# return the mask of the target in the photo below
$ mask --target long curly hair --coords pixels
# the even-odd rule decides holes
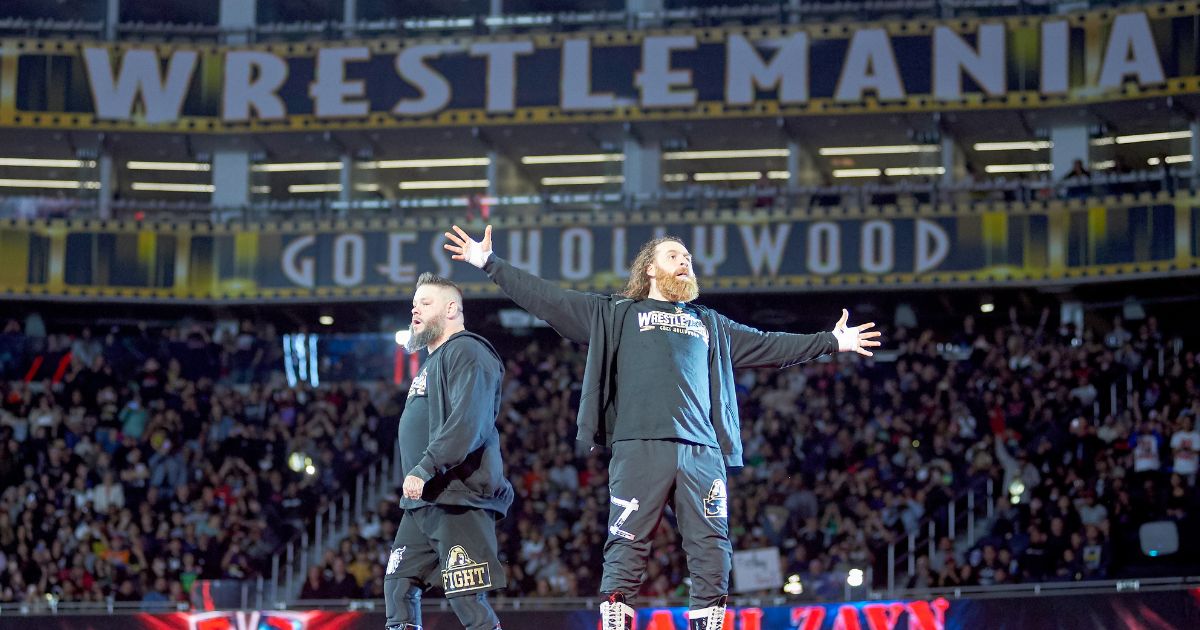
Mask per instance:
[[[685,243],[682,239],[672,236],[666,236],[648,241],[642,246],[630,266],[627,284],[623,296],[640,300],[648,297],[652,278],[646,274],[647,267],[653,263],[656,249],[661,243],[670,242]]]

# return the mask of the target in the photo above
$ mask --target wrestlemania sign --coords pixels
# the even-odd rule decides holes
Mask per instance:
[[[214,132],[617,121],[972,109],[1049,107],[1200,91],[1200,2],[1174,2],[1054,16],[770,26],[581,32],[428,39],[392,38],[238,46],[179,43],[92,43],[74,40],[0,39],[0,125],[71,129],[117,129]]]
[[[726,292],[1046,284],[1200,273],[1200,200],[1187,195],[1146,203],[1091,205],[1081,203],[975,205],[916,209],[819,209],[749,215],[729,213],[649,213],[608,216],[552,214],[496,220],[495,252],[526,270],[570,288],[612,293],[624,286],[628,263],[642,243],[661,234],[681,237],[692,252],[703,292]],[[345,299],[407,299],[420,272],[433,271],[457,281],[470,296],[499,293],[478,269],[452,261],[443,247],[445,225],[426,219],[214,225],[83,221],[0,221],[0,298],[88,298],[193,302],[258,302]],[[468,228],[479,235],[483,226]]]

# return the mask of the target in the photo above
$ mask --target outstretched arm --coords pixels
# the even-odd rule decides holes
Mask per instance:
[[[853,327],[847,326],[848,312],[843,309],[841,318],[832,331],[813,334],[795,334],[779,332],[764,332],[719,316],[729,335],[734,367],[776,367],[781,368],[808,361],[828,353],[853,351],[866,356],[873,356],[867,348],[880,346],[880,342],[875,340],[881,333],[869,330],[875,325],[871,323]]]
[[[444,245],[445,249],[451,252],[453,259],[467,262],[485,271],[493,281],[517,304],[535,316],[545,320],[564,337],[580,343],[587,343],[595,309],[600,308],[606,299],[602,296],[564,289],[551,282],[519,269],[492,253],[492,227],[487,225],[482,241],[472,240],[463,229],[455,225],[445,235],[450,242]]]

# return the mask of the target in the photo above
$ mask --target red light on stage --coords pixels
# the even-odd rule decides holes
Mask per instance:
[[[265,627],[274,630],[309,630],[309,620],[318,613],[312,612],[273,611],[215,611],[190,614],[186,615],[188,630],[259,630]]]

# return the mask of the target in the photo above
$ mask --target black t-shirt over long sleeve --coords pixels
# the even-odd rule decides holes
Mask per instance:
[[[410,388],[410,397],[402,416],[399,431],[402,465],[407,473],[426,480],[421,503],[403,498],[401,507],[409,509],[429,503],[487,508],[503,515],[511,504],[513,496],[512,487],[503,475],[498,432],[495,425],[500,406],[500,385],[504,367],[495,349],[483,337],[464,331],[453,335],[428,357],[421,372]],[[426,433],[420,432],[421,418],[425,419]]]
[[[696,444],[719,447],[711,418],[711,402],[708,359],[709,333],[696,309],[685,304],[646,299],[636,303],[624,319],[623,342],[617,350],[617,420],[613,429],[613,441],[633,439],[676,439]]]

